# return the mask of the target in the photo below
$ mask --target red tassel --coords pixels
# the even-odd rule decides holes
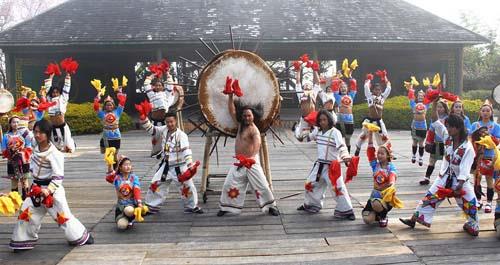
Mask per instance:
[[[157,78],[161,78],[163,74],[163,70],[161,66],[157,64],[151,64],[148,68],[150,72],[154,74]]]
[[[330,166],[329,165],[328,175],[332,185],[334,191],[336,195],[336,196],[340,196],[344,194],[338,189],[337,182],[338,180],[341,176],[341,169],[340,164],[338,160],[332,160]]]
[[[357,176],[358,172],[359,160],[359,156],[353,156],[351,159],[351,160],[346,171],[346,178],[345,182],[346,184],[352,181],[355,176]]]
[[[165,59],[162,59],[160,63],[160,67],[163,73],[164,74],[169,72],[170,66],[169,62]]]
[[[10,153],[6,148],[3,152],[2,150],[2,156],[7,159],[11,158],[10,157]]]
[[[425,96],[424,95],[424,99],[423,103],[426,105],[431,103],[436,100],[439,96],[440,92],[439,90],[429,89],[428,89]]]
[[[233,157],[240,161],[238,163],[234,163],[235,166],[240,167],[245,167],[248,169],[250,169],[256,162],[254,159],[245,157],[245,156],[240,154]]]
[[[54,196],[50,195],[46,197],[45,197],[43,201],[41,202],[47,207],[45,208],[49,208],[53,207],[54,201],[53,197]]]
[[[62,69],[66,72],[70,74],[75,74],[79,66],[78,62],[74,60],[73,59],[72,57],[68,57],[68,58],[63,59],[60,63]]]
[[[49,63],[47,66],[46,71],[45,69],[45,74],[50,75],[54,74],[55,75],[60,76],[61,74],[61,72],[59,66],[55,63]]]
[[[452,102],[453,102],[457,101],[458,97],[459,96],[457,96],[452,93],[444,91],[440,91],[442,92],[440,93],[443,98]]]
[[[304,120],[311,126],[315,126],[316,125],[318,112],[317,111],[314,111],[310,112],[305,118],[304,116]]]
[[[436,193],[436,194],[438,197],[439,198],[448,198],[455,197],[454,190],[453,190],[450,188],[446,188],[439,186],[438,185],[438,189]],[[465,195],[465,191],[463,189],[459,191],[461,196]]]
[[[239,84],[239,80],[235,79],[232,84],[232,88],[233,92],[237,97],[241,97],[243,96],[243,92],[242,92],[240,87]]]
[[[309,61],[307,62],[305,67],[310,68],[312,68],[313,62],[314,61]]]
[[[225,86],[223,92],[223,93],[227,95],[232,94],[233,92],[233,90],[231,86],[232,82],[232,79],[228,76],[227,75],[226,80]]]
[[[119,106],[120,106],[124,107],[126,102],[127,96],[126,94],[122,93],[118,93],[117,96]]]
[[[196,175],[197,169],[200,164],[200,161],[196,161],[195,163],[179,176],[178,179],[179,182],[183,182],[187,181]]]
[[[30,100],[28,98],[24,97],[20,97],[16,102],[16,107],[12,110],[15,112],[19,112],[26,108],[28,108],[30,105]]]
[[[56,105],[58,103],[56,102],[41,102],[40,104],[39,102],[38,109],[40,111],[45,111],[49,108]]]
[[[415,98],[415,94],[414,89],[409,89],[408,92],[408,97],[410,100],[414,100]]]
[[[343,82],[341,79],[338,79],[336,78],[332,80],[331,88],[332,92],[338,92],[340,89],[340,87]]]
[[[434,143],[435,136],[435,132],[431,130],[428,130],[426,136],[426,144],[430,144]]]
[[[141,191],[139,187],[135,187],[133,188],[134,200],[139,201],[137,200],[141,200]]]
[[[349,81],[349,87],[351,91],[357,91],[357,80],[353,78],[350,78]]]
[[[308,54],[304,54],[298,58],[304,63],[308,63],[309,62],[309,58]]]
[[[151,111],[152,110],[152,106],[150,102],[147,100],[145,100],[140,103],[141,104],[136,104],[134,105],[136,109],[140,115],[140,120],[145,120],[148,115]]]
[[[387,81],[387,72],[384,68],[384,70],[378,70],[377,69],[376,74],[380,79],[382,83],[386,83]]]
[[[375,147],[371,146],[367,147],[367,153],[368,161],[370,162],[376,160]]]
[[[95,97],[97,98],[94,99],[93,108],[95,112],[99,111],[100,107],[99,98]]]
[[[299,71],[302,65],[302,61],[294,61],[293,63],[294,69],[295,71]]]
[[[318,72],[319,72],[320,68],[319,63],[319,61],[314,61],[311,65],[312,70]]]
[[[374,77],[373,74],[369,73],[366,75],[366,80],[373,80]]]
[[[115,175],[116,177],[116,173],[114,170],[110,172],[106,175],[105,179],[108,183],[112,184],[114,183]],[[134,105],[137,106],[139,105]]]

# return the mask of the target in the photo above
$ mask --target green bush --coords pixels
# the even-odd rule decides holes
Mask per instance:
[[[87,103],[77,104],[69,103],[65,118],[71,129],[72,133],[76,135],[85,134],[94,134],[102,132],[102,126],[101,122],[97,117],[93,109],[93,103]],[[124,112],[120,119],[120,130],[123,132],[129,130],[133,127],[133,122],[131,118]]]
[[[69,103],[67,111],[65,117],[66,121],[70,127],[71,131],[73,135],[92,134],[97,134],[102,132],[102,126],[101,122],[93,110],[93,103],[85,103],[79,104]],[[120,119],[120,130],[123,132],[129,130],[133,127],[133,122],[131,118],[124,112]],[[6,118],[1,118],[1,124],[3,129],[7,130],[8,127]],[[44,115],[47,117],[47,114]]]
[[[413,114],[410,108],[408,98],[405,96],[396,96],[385,101],[383,115],[383,119],[387,129],[392,129],[409,130],[411,127],[411,123],[413,118]],[[466,114],[471,120],[473,123],[477,118],[479,109],[482,103],[482,100],[463,100]],[[363,120],[368,114],[368,107],[366,103],[361,103],[353,106],[353,110],[356,128],[360,128]],[[429,120],[430,115],[429,110],[427,114]]]
[[[492,93],[491,88],[490,90],[486,90],[486,89],[484,90],[471,90],[464,93],[463,94],[462,98],[467,99],[475,100],[476,99],[485,100],[486,98],[490,98]]]

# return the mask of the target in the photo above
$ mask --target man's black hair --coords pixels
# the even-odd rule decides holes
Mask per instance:
[[[42,133],[46,134],[48,141],[50,141],[51,136],[53,127],[51,122],[50,121],[43,118],[35,123],[33,128],[33,132],[37,126]]]
[[[322,109],[317,113],[316,122],[316,126],[320,128],[320,117],[321,115],[325,115],[326,116],[328,121],[328,125],[329,129],[333,128],[334,124],[333,115],[328,111],[324,109]]]
[[[252,106],[248,105],[243,105],[238,101],[235,102],[236,114],[236,118],[239,123],[242,123],[242,118],[243,112],[247,109],[251,111],[254,117],[254,123],[259,121],[262,119],[263,115],[263,109],[261,104],[256,105]]]

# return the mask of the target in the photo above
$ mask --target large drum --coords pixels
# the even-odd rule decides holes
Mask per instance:
[[[234,97],[235,101],[239,101],[239,105],[244,106],[261,106],[263,111],[262,119],[254,121],[261,132],[267,131],[278,114],[280,107],[280,102],[279,85],[274,73],[262,59],[257,55],[248,51],[238,50],[226,50],[213,58],[203,69],[198,80],[198,97],[202,112],[204,116],[211,126],[224,133],[231,136],[236,136],[237,130],[237,123],[233,121],[228,109],[228,96],[222,93],[225,85],[226,77],[230,76],[233,80],[238,78],[243,94],[242,98]]]
[[[15,101],[14,103],[14,98],[12,94],[7,90],[3,88],[0,88],[0,114],[4,114],[9,112],[13,108]]]
[[[492,91],[492,97],[496,104],[500,104],[500,84],[498,84]]]

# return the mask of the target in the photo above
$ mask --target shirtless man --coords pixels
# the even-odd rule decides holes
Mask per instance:
[[[234,214],[238,214],[242,211],[248,185],[253,189],[259,206],[263,212],[275,216],[279,215],[279,211],[277,210],[275,200],[261,166],[259,162],[260,160],[258,156],[261,144],[260,132],[254,122],[260,116],[254,108],[246,106],[236,109],[233,94],[229,94],[228,107],[232,118],[239,126],[235,142],[235,158],[240,161],[234,164],[230,169],[223,186],[220,201],[220,210],[216,216],[222,216],[229,212]]]

